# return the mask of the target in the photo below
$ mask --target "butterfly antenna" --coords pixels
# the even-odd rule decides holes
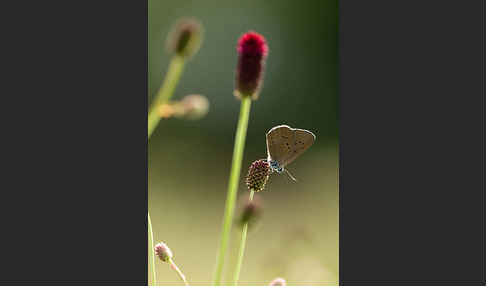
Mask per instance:
[[[284,169],[288,176],[295,182],[297,182],[297,179],[294,177],[292,175],[287,169]]]

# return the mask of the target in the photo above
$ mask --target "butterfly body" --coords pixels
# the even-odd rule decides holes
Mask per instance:
[[[267,160],[269,163],[271,169],[276,172],[280,174],[280,173],[284,172],[284,167],[279,165],[278,161],[270,159],[267,159]]]
[[[316,138],[314,134],[308,130],[293,128],[287,125],[280,125],[272,128],[266,135],[267,151],[267,160],[269,163],[272,170],[278,173],[286,172],[285,167],[297,158],[311,146],[312,146]]]

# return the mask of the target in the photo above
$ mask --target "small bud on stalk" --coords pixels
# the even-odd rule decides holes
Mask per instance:
[[[163,262],[167,262],[168,264],[169,260],[173,257],[173,254],[169,247],[164,243],[162,242],[159,243],[154,246],[155,253]]]
[[[198,51],[202,41],[203,35],[203,30],[202,26],[199,21],[189,18],[183,18],[178,21],[175,26],[171,31],[167,39],[167,48],[169,52],[175,53],[185,58],[190,58]]]
[[[253,197],[253,200],[249,200],[247,196],[245,199],[243,204],[242,202],[241,213],[239,219],[239,223],[242,227],[245,223],[248,223],[248,227],[253,227],[257,221],[261,218],[263,212],[263,208],[262,203],[260,197],[257,195]]]
[[[286,281],[282,278],[277,278],[273,280],[269,285],[270,286],[286,286]]]
[[[271,172],[270,164],[264,159],[259,159],[261,160],[254,161],[249,168],[248,174],[246,178],[246,182],[249,192],[253,189],[256,193],[264,190],[267,181]]]
[[[250,31],[239,38],[237,49],[238,55],[238,61],[236,73],[236,83],[235,96],[239,98],[246,96],[250,96],[254,100],[258,98],[258,94],[261,88],[262,84],[266,58],[268,53],[268,47],[265,38],[256,32]]]
[[[169,247],[165,244],[165,243],[161,242],[157,244],[156,244],[154,248],[155,252],[156,255],[164,262],[168,263],[173,270],[177,273],[180,278],[184,283],[187,286],[188,284],[185,276],[182,272],[173,261],[173,254]]]

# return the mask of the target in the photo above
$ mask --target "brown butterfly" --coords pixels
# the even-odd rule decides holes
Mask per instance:
[[[285,171],[295,182],[297,180],[284,168],[293,161],[309,148],[314,143],[316,136],[310,131],[302,129],[292,128],[286,125],[280,125],[275,127],[274,127],[266,134],[267,152],[267,160],[269,163],[272,170],[280,174]]]

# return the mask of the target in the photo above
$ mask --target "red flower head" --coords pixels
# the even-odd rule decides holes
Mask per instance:
[[[238,64],[236,74],[236,87],[235,94],[237,97],[250,96],[254,99],[258,98],[258,93],[261,87],[262,83],[265,62],[268,52],[268,47],[265,38],[261,35],[255,32],[250,31],[239,38],[237,49],[238,55]]]

